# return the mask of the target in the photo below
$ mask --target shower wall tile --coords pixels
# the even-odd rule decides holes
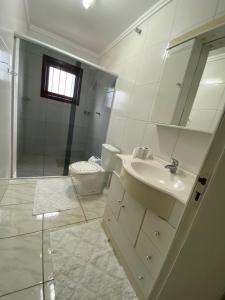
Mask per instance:
[[[173,129],[165,127],[154,125],[156,124],[149,123],[146,127],[146,129],[144,135],[142,144],[145,146],[149,146],[152,150],[153,151],[153,155],[155,155],[159,157],[164,160],[169,161],[171,158],[171,154],[172,154],[179,135],[179,129]]]

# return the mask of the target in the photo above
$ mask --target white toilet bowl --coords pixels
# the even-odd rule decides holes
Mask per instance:
[[[105,181],[105,172],[103,168],[99,165],[95,163],[86,161],[82,161],[71,164],[69,167],[69,175],[71,176],[76,189],[77,193],[81,195],[88,195],[101,193],[104,187]]]
[[[77,193],[82,196],[102,193],[102,191],[105,186],[110,174],[113,170],[115,164],[116,158],[115,160],[116,154],[120,152],[119,149],[107,144],[102,144],[102,166],[94,162],[88,161],[83,161],[72,163],[69,167],[69,175],[71,176],[75,186]]]

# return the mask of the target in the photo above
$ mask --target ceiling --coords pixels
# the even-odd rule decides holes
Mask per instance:
[[[35,26],[36,26],[67,39],[98,54],[118,36],[122,32],[148,9],[155,4],[159,0],[97,0],[95,5],[86,10],[84,8],[81,0],[27,0],[30,17],[30,23]]]

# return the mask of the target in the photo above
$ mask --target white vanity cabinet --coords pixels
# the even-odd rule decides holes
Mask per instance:
[[[112,243],[116,253],[122,264],[137,294],[140,299],[148,299],[155,281],[161,269],[167,253],[175,234],[175,229],[167,222],[159,217],[143,205],[141,201],[130,196],[123,188],[120,182],[120,178],[118,174],[114,172],[112,178],[108,194],[108,200],[105,211],[103,221],[103,227]]]
[[[171,243],[175,234],[175,230],[169,223],[157,216],[152,212],[148,210],[145,217],[143,224],[142,229],[157,247],[162,254],[165,255],[168,251]]]
[[[119,176],[115,173],[114,172],[111,179],[110,188],[108,194],[108,203],[112,211],[115,218],[117,219],[119,215],[120,208],[122,204],[125,191],[124,190],[120,182]]]
[[[125,192],[123,202],[121,205],[121,207],[119,215],[118,222],[121,227],[126,234],[132,245],[134,246],[138,236],[139,231],[143,221],[146,209],[145,210],[144,206],[131,197]]]

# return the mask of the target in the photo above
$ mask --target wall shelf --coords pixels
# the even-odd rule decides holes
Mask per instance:
[[[201,130],[194,129],[186,127],[176,125],[172,125],[161,123],[156,123],[156,126],[166,127],[169,128],[173,128],[182,130],[196,132],[205,134],[212,135],[215,133],[213,132],[209,132]]]

